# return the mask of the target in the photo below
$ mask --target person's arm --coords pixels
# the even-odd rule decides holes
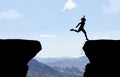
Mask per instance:
[[[77,24],[76,29],[81,23],[81,22]]]

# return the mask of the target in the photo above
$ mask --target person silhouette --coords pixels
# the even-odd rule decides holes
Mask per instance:
[[[76,27],[77,28],[79,26],[78,30],[72,29],[70,29],[70,31],[74,31],[78,33],[79,32],[81,31],[85,34],[86,40],[89,40],[87,36],[87,34],[84,28],[85,23],[86,19],[84,14],[82,18],[81,17],[81,22],[78,23]]]

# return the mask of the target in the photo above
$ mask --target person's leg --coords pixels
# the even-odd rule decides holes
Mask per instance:
[[[70,29],[70,31],[74,31],[78,33],[79,32],[81,31],[80,27],[78,30],[72,29]]]
[[[85,35],[87,41],[88,40],[89,40],[87,36],[87,34],[85,30],[83,28],[82,31]]]

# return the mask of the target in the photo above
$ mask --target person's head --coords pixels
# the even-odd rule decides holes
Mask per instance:
[[[83,18],[85,18],[85,15],[83,15]]]
[[[85,22],[86,20],[85,15],[83,15],[83,17],[81,19],[82,22]]]

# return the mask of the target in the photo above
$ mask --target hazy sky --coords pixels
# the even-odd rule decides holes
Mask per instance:
[[[35,56],[38,57],[79,57],[83,54],[82,47],[86,41],[83,33],[82,32],[78,33],[68,31],[72,28],[76,28],[75,27],[78,23],[83,15],[87,16],[86,17],[86,21],[85,28],[87,32],[89,40],[100,39],[120,39],[120,0],[0,0],[0,38],[3,39],[22,39],[39,40],[41,43],[43,48],[40,53]]]

